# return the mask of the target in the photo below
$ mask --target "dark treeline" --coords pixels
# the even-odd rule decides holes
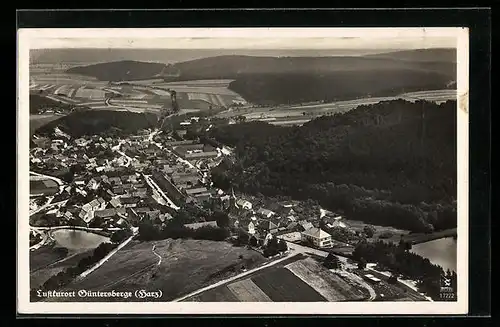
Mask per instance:
[[[139,223],[139,234],[138,239],[142,241],[146,241],[161,240],[170,238],[175,239],[186,239],[188,238],[200,240],[223,241],[230,235],[229,230],[225,228],[208,226],[204,226],[197,229],[191,229],[184,226],[184,225],[173,222],[169,223],[162,227],[155,225],[150,221],[146,219]]]
[[[419,289],[435,300],[439,300],[441,286],[443,285],[442,280],[445,277],[451,279],[451,286],[456,292],[457,284],[457,277],[456,272],[448,271],[445,273],[441,267],[433,264],[427,259],[408,251],[407,245],[402,242],[397,245],[379,241],[372,243],[363,242],[357,245],[352,255],[354,259],[361,261],[377,262],[382,269],[387,269],[397,274],[417,281]]]
[[[123,133],[133,133],[141,129],[156,127],[157,121],[156,115],[148,113],[134,113],[125,111],[100,110],[94,111],[74,112],[59,119],[53,121],[39,128],[36,132],[41,135],[50,135],[56,126],[73,137],[80,137],[86,135],[92,135],[105,133],[114,130]]]
[[[229,88],[237,93],[250,102],[260,104],[274,104],[301,103],[311,101],[323,101],[328,102],[370,96],[393,96],[406,92],[433,89],[444,89],[450,81],[449,76],[440,73],[431,71],[402,69],[394,70],[374,70],[328,72],[321,74],[308,72],[300,73],[272,74],[251,74],[239,76],[236,80],[230,83]]]
[[[210,131],[208,136],[235,148],[237,160],[234,165],[213,170],[214,183],[225,190],[231,187],[253,194],[261,193],[267,196],[288,195],[301,200],[310,198],[319,201],[321,205],[333,211],[343,211],[352,219],[361,220],[373,224],[393,226],[417,232],[427,232],[436,229],[452,228],[456,226],[456,101],[449,101],[440,105],[422,101],[415,103],[399,100],[359,107],[347,113],[321,117],[299,127],[278,127],[262,122],[252,122],[221,127]]]
[[[84,272],[103,258],[119,244],[115,243],[111,243],[103,242],[93,251],[92,255],[86,256],[79,261],[77,265],[68,268],[49,278],[39,289],[41,291],[52,291],[61,289],[69,284],[79,275]],[[44,299],[37,296],[37,290],[33,289],[31,292],[31,301],[39,301]]]

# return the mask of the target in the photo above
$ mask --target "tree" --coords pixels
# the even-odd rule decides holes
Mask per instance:
[[[288,249],[287,243],[284,240],[280,239],[279,240],[277,246],[279,252],[286,252]]]
[[[222,227],[220,228],[225,228],[229,226],[229,217],[227,213],[220,211],[215,211],[212,216],[212,220],[214,220],[217,222],[217,226]]]
[[[258,247],[258,242],[256,238],[257,237],[252,236],[252,238],[251,236],[249,242],[250,246],[256,247],[257,245]]]
[[[327,257],[325,258],[324,262],[324,266],[329,269],[339,269],[340,267],[340,261],[337,256],[336,257],[333,253],[329,253]]]
[[[376,231],[374,227],[370,225],[366,225],[363,229],[363,231],[368,238],[372,238],[375,232]]]
[[[111,242],[114,243],[120,243],[128,237],[130,236],[130,231],[126,229],[121,229],[123,230],[119,230],[113,233],[110,239]]]
[[[365,269],[366,267],[366,260],[364,258],[360,258],[359,262],[358,263],[358,269]]]
[[[397,276],[393,274],[393,275],[390,276],[387,281],[390,284],[396,284],[398,280],[397,281]]]

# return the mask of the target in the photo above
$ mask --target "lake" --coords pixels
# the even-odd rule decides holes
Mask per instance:
[[[434,264],[438,265],[442,267],[445,272],[448,269],[456,271],[457,253],[457,241],[452,237],[447,237],[423,243],[413,245],[411,252],[415,253],[425,258],[427,258]]]
[[[109,238],[104,236],[80,230],[63,229],[61,230],[52,231],[52,235],[59,247],[60,246],[66,248],[71,251],[72,250],[79,250],[94,249],[99,245],[104,242],[108,242]]]

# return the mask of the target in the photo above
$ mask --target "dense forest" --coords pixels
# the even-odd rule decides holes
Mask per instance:
[[[67,73],[91,76],[103,81],[113,81],[136,80],[152,78],[160,74],[167,65],[160,63],[154,63],[126,60],[122,61],[110,62],[84,66],[73,67],[67,70]]]
[[[301,103],[318,100],[327,102],[371,96],[392,96],[406,92],[437,89],[445,89],[451,78],[438,72],[402,69],[396,70],[384,70],[374,69],[370,70],[340,71],[332,73],[317,74],[312,72],[275,74],[267,73],[242,75],[230,83],[229,88],[239,94],[248,101],[257,104],[270,104]]]
[[[42,111],[51,110],[57,110],[65,112],[69,112],[72,110],[73,106],[61,103],[50,99],[41,95],[37,94],[30,94],[29,101],[30,114],[37,114]]]
[[[112,130],[120,131],[123,133],[133,133],[141,129],[150,128],[157,125],[157,116],[150,113],[136,113],[125,111],[99,110],[97,111],[91,111],[75,112],[50,122],[36,130],[37,134],[42,135],[48,135],[52,133],[54,128],[58,127],[73,137],[79,137],[85,135],[93,135],[111,131]]]
[[[342,211],[350,218],[373,224],[392,226],[417,232],[423,232],[456,227],[456,101],[449,101],[440,105],[423,101],[413,103],[401,100],[395,100],[359,107],[346,113],[320,117],[309,122],[300,127],[278,127],[262,122],[251,122],[219,127],[210,131],[207,136],[235,148],[237,160],[235,164],[225,163],[212,171],[215,185],[225,189],[232,187],[248,193],[261,193],[267,196],[288,195],[298,199],[313,199],[334,212]]]

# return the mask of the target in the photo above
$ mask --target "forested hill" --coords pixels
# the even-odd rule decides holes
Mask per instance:
[[[428,102],[412,103],[400,100],[364,106],[343,114],[315,119],[301,127],[277,127],[264,123],[256,122],[226,126],[211,131],[209,136],[236,148],[238,163],[226,171],[214,170],[214,180],[218,185],[226,188],[232,186],[246,192],[270,195],[289,195],[299,199],[313,198],[329,209],[336,211],[342,210],[353,219],[363,220],[371,223],[392,226],[415,231],[449,228],[456,226],[456,215],[454,202],[456,197],[456,101],[450,101],[440,105]]]
[[[125,60],[123,61],[119,61],[95,64],[86,66],[81,66],[73,67],[67,70],[67,73],[78,74],[95,77],[99,80],[106,81],[138,80],[151,78],[159,76],[167,66],[162,63],[155,63]]]
[[[410,50],[398,55],[398,52],[369,56],[294,57],[273,57],[234,55],[227,55],[211,57],[181,62],[170,65],[159,63],[144,62],[128,60],[118,61],[71,68],[66,72],[96,77],[101,80],[115,81],[129,79],[140,79],[156,77],[160,75],[167,77],[175,75],[170,79],[179,80],[202,79],[235,79],[240,76],[256,74],[285,74],[294,73],[327,74],[346,71],[356,71],[389,70],[394,71],[403,70],[432,72],[441,74],[449,79],[455,79],[456,73],[456,64],[453,59],[443,60],[444,56],[434,49]],[[435,62],[431,59],[435,57]]]
[[[239,94],[250,102],[260,104],[272,104],[301,103],[313,101],[323,101],[327,102],[373,96],[393,96],[413,91],[445,89],[452,79],[446,75],[431,71],[402,69],[394,70],[385,70],[374,69],[366,70],[341,71],[321,74],[313,74],[309,72],[272,74],[268,73],[242,75],[230,83],[229,88]]]
[[[456,48],[436,48],[432,49],[424,49],[408,50],[366,55],[365,58],[380,58],[400,60],[410,61],[417,62],[441,62],[456,63],[457,56],[457,52]]]
[[[148,113],[136,113],[125,111],[101,110],[74,112],[68,115],[52,121],[36,130],[37,135],[51,135],[57,126],[63,131],[74,137],[79,137],[85,135],[91,135],[115,131],[126,134],[135,132],[141,129],[148,128],[155,126],[157,119],[156,115]]]

